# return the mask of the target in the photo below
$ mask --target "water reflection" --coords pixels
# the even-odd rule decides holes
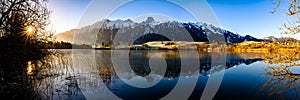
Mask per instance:
[[[131,51],[129,55],[130,55],[130,66],[134,72],[135,73],[126,73],[127,77],[128,81],[129,80],[136,76],[140,76],[142,77],[149,76],[150,72],[153,70],[158,71],[162,71],[160,72],[155,72],[156,75],[161,75],[157,73],[162,73],[164,74],[160,76],[167,79],[171,78],[175,78],[179,77],[179,73],[187,77],[197,76],[198,78],[198,73],[200,74],[199,76],[206,76],[213,73],[210,72],[211,69],[216,66],[211,66],[212,59],[211,58],[212,53],[203,52],[199,54],[201,55],[184,56],[180,59],[192,59],[198,57],[200,61],[200,65],[190,64],[190,66],[184,66],[187,67],[192,67],[188,70],[183,71],[183,73],[180,73],[180,61],[179,54],[178,52],[168,51],[144,51],[140,50],[142,51]],[[248,65],[255,62],[263,60],[259,54],[255,55],[256,54],[242,54],[228,53],[227,56],[226,65],[226,69],[230,68],[235,67],[242,64]],[[100,60],[96,60],[98,61],[99,68],[98,69],[101,76],[115,75],[113,69],[110,56],[111,56],[110,51],[99,51],[96,53],[101,55],[103,56],[98,56]],[[153,66],[150,70],[149,61],[151,55],[154,55],[158,53],[160,53],[165,60],[168,64],[167,73],[165,73],[164,68],[163,68],[159,66]],[[130,72],[131,69],[125,69],[123,70],[128,70],[124,72]],[[105,58],[101,58],[104,56],[105,54]],[[155,58],[158,59],[160,58]]]
[[[32,75],[33,74],[33,70],[34,66],[32,64],[30,60],[28,63],[27,61],[27,75]]]
[[[299,99],[299,94],[300,84],[299,86],[300,80],[299,81],[300,77],[299,69],[297,70],[291,70],[292,68],[299,67],[299,61],[298,61],[300,57],[299,55],[291,54],[273,54],[271,55],[266,55],[264,60],[268,67],[265,70],[265,74],[263,74],[263,77],[270,77],[263,85],[260,90],[260,93],[263,93],[269,96],[273,99]]]
[[[213,67],[218,67],[218,65],[212,66],[211,61],[212,63],[211,53],[202,52],[198,55],[189,55],[188,51],[180,53],[183,56],[179,59],[179,52],[169,51],[147,51],[139,50],[137,51],[129,51],[130,59],[129,61],[131,65],[133,72],[128,69],[117,69],[124,71],[118,77],[113,69],[110,61],[111,57],[110,51],[97,51],[97,54],[105,54],[106,60],[103,60],[103,56],[98,56],[100,60],[98,65],[106,65],[99,68],[100,75],[103,79],[103,81],[112,92],[120,97],[124,99],[131,99],[144,98],[148,97],[151,98],[158,99],[164,96],[171,91],[178,80],[179,77],[184,77],[185,79],[194,78],[201,80],[205,78],[219,71],[212,71]],[[227,53],[226,68],[228,69],[243,64],[248,65],[255,62],[262,60],[260,54],[245,54]],[[160,59],[160,57],[163,57],[167,64],[167,68],[159,66],[149,66],[149,61],[154,54],[162,55],[152,59]],[[199,58],[200,62],[200,66],[192,63],[188,66],[180,66],[180,59],[194,59]],[[135,86],[139,84],[143,83],[143,86],[153,86],[150,88],[136,88],[132,86],[127,85],[128,81],[134,82]],[[195,90],[197,93],[194,95],[201,95],[202,90]],[[186,70],[181,71],[180,67],[191,67]],[[197,84],[205,84],[207,80],[205,80]],[[156,81],[158,81],[155,86],[151,85]],[[125,78],[125,81],[120,79],[120,77]],[[154,92],[158,90],[161,92]],[[198,85],[200,89],[201,85]]]
[[[31,85],[35,88],[33,88],[38,94],[38,99],[73,99],[77,98],[80,99],[84,99],[84,97],[79,87],[78,88],[77,77],[72,63],[71,54],[72,52],[68,50],[52,50],[53,54],[48,56],[43,59],[44,60],[32,61],[28,62],[27,71],[27,73],[32,81]]]
[[[77,50],[73,51],[67,50],[57,50],[57,54],[44,59],[46,61],[40,62],[36,61],[28,62],[27,74],[32,76],[34,86],[40,94],[42,98],[49,99],[73,99],[77,98],[84,99],[89,96],[93,96],[99,94],[108,96],[112,93],[123,99],[132,99],[147,98],[158,99],[168,94],[175,86],[179,78],[183,78],[187,80],[192,79],[197,79],[198,81],[190,99],[199,99],[203,89],[209,76],[213,75],[222,70],[217,70],[218,64],[212,66],[212,53],[200,52],[199,55],[190,55],[189,51],[181,52],[170,50],[155,51],[145,50],[132,50],[126,55],[130,55],[127,61],[125,56],[122,56],[125,52],[121,50],[116,51],[117,57],[124,59],[117,62],[112,63],[112,51],[108,50]],[[258,63],[265,64],[265,66],[259,66],[253,74],[259,76],[258,82],[263,82],[255,86],[255,88],[260,91],[251,94],[259,95],[262,93],[271,98],[286,98],[297,99],[299,96],[299,73],[292,68],[299,66],[299,55],[285,54],[264,54],[242,53],[226,53],[226,70],[236,74],[230,75],[242,75],[242,72],[246,65],[252,68],[254,63]],[[192,63],[188,66],[182,66],[180,61],[183,59],[188,59],[199,59],[200,64]],[[117,65],[121,67],[112,67],[120,63],[118,62],[126,62],[130,65],[129,68],[123,67],[126,65]],[[225,77],[223,81],[235,84],[240,82],[230,80]],[[232,92],[229,87],[228,89],[218,91],[224,93],[228,93]],[[258,69],[265,69],[263,76],[262,77]],[[253,87],[254,85],[249,83],[244,85],[244,87]],[[228,87],[228,84],[222,84],[221,87]],[[122,69],[122,72],[118,74],[115,72]],[[189,67],[186,69],[182,70],[181,67]],[[262,78],[269,78],[266,81]]]
[[[99,68],[103,69],[102,70],[99,76],[103,77],[103,81],[111,92],[123,99],[129,99],[148,98],[157,99],[161,98],[167,94],[173,89],[177,82],[181,69],[181,64],[179,53],[175,51],[156,51],[132,50],[126,55],[130,55],[128,61],[129,65],[130,66],[126,67],[125,61],[127,63],[126,56],[122,56],[127,51],[121,51],[113,52],[123,61],[117,61],[112,64],[111,59],[110,51],[97,51],[97,54],[106,54],[106,60],[100,60],[97,65],[107,65]],[[99,59],[103,59],[102,56],[98,56]],[[117,76],[116,70],[120,71]],[[154,92],[160,90],[159,94]],[[120,67],[111,67],[115,65]],[[150,62],[153,60],[153,63]]]

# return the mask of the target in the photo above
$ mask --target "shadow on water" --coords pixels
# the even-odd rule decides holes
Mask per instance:
[[[33,80],[30,79],[30,75],[27,74],[27,66],[29,61],[34,61],[34,62],[38,60],[43,61],[42,59],[49,53],[47,50],[41,50],[39,49],[39,45],[37,45],[38,42],[34,40],[25,40],[23,35],[17,34],[11,34],[3,36],[0,39],[0,91],[0,95],[2,98],[17,99],[29,99],[38,98],[38,95],[37,95],[32,87]]]
[[[39,52],[29,51],[31,50],[25,51],[13,51],[13,49],[8,48],[8,51],[4,54],[0,56],[1,60],[0,67],[0,91],[1,97],[11,99],[23,99],[27,100],[40,99],[81,99],[85,97],[80,93],[75,75],[71,74],[73,69],[72,68],[71,60],[70,56],[71,52],[67,50],[40,50]],[[28,51],[32,53],[32,55],[28,55]],[[4,49],[0,51],[5,51]],[[44,52],[46,53],[39,53]]]

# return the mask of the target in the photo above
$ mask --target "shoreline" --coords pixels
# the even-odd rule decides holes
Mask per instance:
[[[267,48],[263,48],[249,49],[232,48],[226,48],[226,50],[222,49],[223,50],[217,49],[212,49],[214,50],[209,49],[207,50],[191,49],[168,49],[164,48],[160,49],[141,49],[125,48],[68,48],[64,49],[61,50],[65,50],[73,50],[71,49],[78,50],[188,50],[202,52],[220,52],[237,53],[264,53],[262,54],[274,53],[291,54],[300,54],[300,50],[298,50],[294,48],[293,49],[281,48],[275,50]]]

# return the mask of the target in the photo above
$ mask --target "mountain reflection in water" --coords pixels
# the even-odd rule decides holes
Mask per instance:
[[[120,55],[126,53],[125,51],[121,50],[114,51],[121,60],[116,62],[127,62],[130,66],[130,68],[124,67],[115,67],[118,63],[112,61],[112,51],[108,50],[63,50],[63,56],[50,58],[48,62],[51,67],[47,67],[44,71],[39,71],[36,77],[48,76],[50,77],[43,78],[36,82],[38,91],[42,91],[43,95],[49,99],[68,99],[72,98],[93,99],[89,97],[100,98],[113,99],[117,96],[123,99],[137,99],[144,98],[159,99],[165,96],[174,88],[177,83],[179,78],[190,79],[194,79],[198,80],[195,88],[189,99],[199,99],[209,77],[219,73],[222,70],[216,70],[217,65],[212,66],[212,53],[203,52],[199,52],[199,55],[189,55],[189,51],[181,52],[170,50],[152,50],[132,50],[128,53],[129,59]],[[226,61],[225,72],[222,83],[214,99],[258,99],[291,98],[293,99],[298,98],[298,82],[299,74],[291,73],[289,71],[292,66],[300,66],[295,62],[298,62],[298,56],[291,55],[267,54],[239,53],[226,53]],[[199,59],[199,64],[190,62],[189,66],[181,66],[181,59]],[[186,69],[182,70],[181,67],[189,67]],[[115,72],[119,70],[123,70],[119,73]],[[279,57],[284,57],[287,59],[277,58]],[[288,59],[290,57],[294,58]],[[192,81],[187,81],[188,83]]]

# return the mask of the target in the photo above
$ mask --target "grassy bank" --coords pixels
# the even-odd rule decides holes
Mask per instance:
[[[229,52],[241,52],[258,53],[299,53],[300,51],[300,43],[293,42],[283,43],[265,42],[245,42],[241,43],[235,44],[230,44],[226,46],[226,51]]]

